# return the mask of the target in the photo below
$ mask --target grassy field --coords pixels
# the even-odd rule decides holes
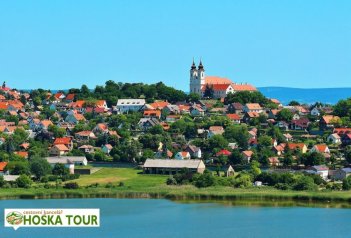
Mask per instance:
[[[0,199],[37,198],[99,198],[103,197],[120,198],[164,198],[183,201],[224,201],[233,203],[252,204],[256,203],[263,204],[267,204],[271,206],[293,205],[316,206],[328,206],[351,207],[351,192],[347,191],[287,191],[277,190],[271,187],[257,187],[237,189],[230,187],[219,186],[199,189],[191,185],[181,186],[167,186],[165,182],[168,176],[142,174],[140,170],[129,168],[103,168],[91,175],[81,175],[79,179],[72,180],[80,185],[80,189],[72,190],[60,188],[56,189],[52,188],[48,189],[41,187],[33,187],[29,189],[25,189],[13,188],[0,190]],[[105,187],[110,182],[114,187]],[[123,186],[119,186],[120,182],[123,182]],[[98,183],[97,187],[88,185],[93,185]]]

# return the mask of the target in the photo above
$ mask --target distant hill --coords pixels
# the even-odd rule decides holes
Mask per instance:
[[[267,97],[271,98],[275,98],[279,100],[284,104],[288,104],[290,101],[295,100],[301,103],[311,104],[316,102],[320,102],[324,103],[333,104],[337,103],[341,99],[345,99],[351,97],[351,88],[328,88],[306,89],[297,88],[277,87],[258,87],[258,90]]]

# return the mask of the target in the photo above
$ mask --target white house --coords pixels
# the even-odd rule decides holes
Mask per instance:
[[[336,133],[332,133],[334,134],[329,135],[327,139],[328,141],[333,143],[334,144],[342,143],[341,142],[341,137]]]
[[[89,163],[88,162],[85,156],[66,156],[62,157],[49,157],[45,158],[52,167],[53,167],[57,164],[64,164],[66,168],[68,168],[71,174],[74,174],[74,171],[75,165],[81,165],[85,166]]]
[[[323,165],[318,165],[320,166],[312,166],[312,170],[315,174],[319,174],[325,181],[327,179],[329,172],[329,168],[327,166]]]
[[[310,112],[311,115],[314,116],[319,116],[320,114],[320,109],[316,107],[314,107]]]
[[[117,102],[116,109],[118,113],[124,113],[130,111],[140,111],[144,106],[146,102],[145,103],[145,99],[119,99]]]

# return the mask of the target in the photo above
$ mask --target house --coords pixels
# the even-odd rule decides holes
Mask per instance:
[[[263,112],[263,110],[261,106],[257,103],[248,103],[243,107],[243,111],[244,113],[253,112],[259,113]]]
[[[228,105],[227,111],[231,113],[240,114],[244,113],[243,112],[243,108],[244,106],[242,104],[237,102],[238,103],[232,103]]]
[[[198,106],[191,106],[190,109],[190,114],[193,116],[204,116],[205,111],[200,107]]]
[[[216,154],[217,157],[222,156],[230,156],[232,153],[229,151],[225,149],[223,149],[218,152]]]
[[[299,150],[300,152],[304,154],[305,153],[306,153],[308,149],[307,146],[303,143],[288,143],[288,145],[287,143],[288,147],[291,151],[295,151]]]
[[[117,112],[120,113],[125,113],[131,111],[135,111],[133,112],[139,111],[143,108],[146,102],[145,103],[145,99],[118,99],[116,107]]]
[[[170,105],[170,103],[166,101],[156,101],[152,103],[149,105],[153,108],[157,110],[161,110]]]
[[[330,134],[327,138],[327,141],[332,143],[335,144],[341,143],[341,137],[336,133],[332,133],[334,134]]]
[[[190,172],[195,173],[202,173],[205,171],[206,167],[202,160],[180,160],[160,159],[147,159],[144,164],[143,167],[144,173],[151,174],[175,174],[181,171],[185,168],[189,170]]]
[[[250,122],[251,120],[255,118],[259,118],[260,114],[257,112],[246,112],[243,118],[243,121],[246,123]]]
[[[155,118],[141,118],[138,123],[139,128],[145,131],[149,129],[154,126],[158,125],[161,123]]]
[[[166,118],[166,122],[168,123],[172,123],[177,121],[177,120],[181,119],[181,115],[168,115]]]
[[[91,139],[96,139],[96,138],[95,134],[91,131],[81,131],[76,133],[75,132],[75,137],[77,140],[84,141],[89,141]]]
[[[90,145],[83,145],[77,148],[85,153],[89,153],[87,154],[94,153],[95,149],[94,150],[94,146]]]
[[[295,119],[293,119],[290,123],[290,129],[295,130],[307,130],[308,126],[309,126],[310,122],[308,118],[302,118],[298,119],[293,120]]]
[[[0,175],[4,175],[7,174],[6,167],[8,163],[9,162],[0,162]]]
[[[246,151],[242,151],[243,159],[246,163],[250,163],[253,153],[253,152],[249,150],[244,150]]]
[[[200,148],[193,145],[188,145],[185,150],[185,151],[189,152],[191,157],[196,158],[200,158],[202,157],[202,153]]]
[[[45,130],[47,131],[50,125],[51,127],[53,124],[51,120],[43,120],[41,121],[40,121],[39,125],[41,129],[41,130]]]
[[[342,180],[346,178],[351,175],[351,168],[341,168],[337,170],[334,173],[333,178],[336,180]]]
[[[320,121],[320,128],[322,129],[326,129],[333,128],[336,123],[340,122],[341,119],[337,116],[331,115],[326,115],[322,117]]]
[[[89,163],[88,162],[85,156],[65,156],[61,157],[47,157],[45,158],[49,164],[53,167],[57,164],[64,164],[67,169],[68,167],[70,174],[74,174],[74,171],[75,165],[85,166]]]
[[[280,143],[280,144],[273,147],[273,151],[279,156],[281,156],[284,152],[286,145],[285,143]]]
[[[269,157],[268,160],[270,166],[279,166],[280,165],[280,161],[278,157]]]
[[[329,168],[327,166],[323,165],[319,165],[317,166],[312,166],[312,170],[314,173],[320,175],[325,181],[328,177],[329,171]]]
[[[319,116],[321,112],[320,113],[320,109],[318,107],[314,107],[310,112],[311,115],[314,116]]]
[[[75,113],[73,114],[68,114],[66,118],[65,119],[66,122],[74,124],[77,124],[82,121],[83,122],[87,121],[86,120],[84,116],[81,114]]]
[[[144,110],[143,114],[144,118],[155,118],[160,119],[161,117],[161,111],[159,110]]]
[[[339,136],[343,136],[342,135],[351,133],[351,128],[334,128],[333,133],[335,133],[339,135]]]
[[[224,132],[224,128],[221,126],[211,126],[208,131],[207,138],[210,138],[215,135],[222,135]]]
[[[110,144],[106,144],[104,145],[103,145],[101,149],[103,153],[104,152],[105,154],[109,154],[110,152],[113,148],[114,147]]]
[[[234,168],[230,165],[229,166],[225,166],[221,169],[225,172],[226,177],[234,176],[235,172]]]
[[[50,155],[57,156],[61,156],[69,152],[69,149],[63,144],[56,144],[58,145],[54,145],[50,148],[49,153]]]
[[[21,157],[25,159],[28,159],[29,155],[30,154],[26,151],[18,151],[14,152],[14,153]]]
[[[281,111],[277,109],[271,109],[268,113],[268,118],[271,119],[276,119],[277,118],[277,114]]]
[[[55,139],[53,144],[55,145],[62,144],[66,146],[69,150],[72,150],[73,148],[73,142],[71,137],[64,137],[60,138],[57,138]]]
[[[162,112],[165,114],[169,114],[173,115],[181,113],[180,112],[178,105],[172,105],[170,104],[166,106],[162,109]]]
[[[241,118],[238,114],[232,113],[230,114],[226,114],[226,115],[232,122],[236,124],[240,124],[241,120]]]
[[[178,160],[190,159],[191,157],[189,152],[185,151],[182,151],[175,154],[175,159]]]
[[[66,94],[68,95],[64,98],[64,102],[65,101],[69,103],[73,102],[75,98],[75,94],[73,93],[69,93],[71,94]]]
[[[289,142],[293,140],[293,136],[291,134],[287,133],[286,133],[284,134],[283,135],[283,136],[286,142]]]
[[[310,151],[313,152],[325,153],[329,154],[330,152],[330,151],[327,145],[325,144],[316,144],[318,145],[314,145],[311,149]]]
[[[94,127],[93,132],[95,134],[102,134],[107,133],[109,132],[108,125],[105,123],[99,123]]]

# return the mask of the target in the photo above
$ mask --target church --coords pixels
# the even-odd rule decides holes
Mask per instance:
[[[229,79],[215,76],[205,76],[205,70],[201,60],[197,68],[194,61],[193,62],[190,71],[190,93],[195,93],[203,96],[206,86],[207,85],[213,88],[214,93],[213,98],[225,98],[228,93],[233,93],[241,91],[258,91],[255,87],[249,84],[238,84],[233,82]]]

